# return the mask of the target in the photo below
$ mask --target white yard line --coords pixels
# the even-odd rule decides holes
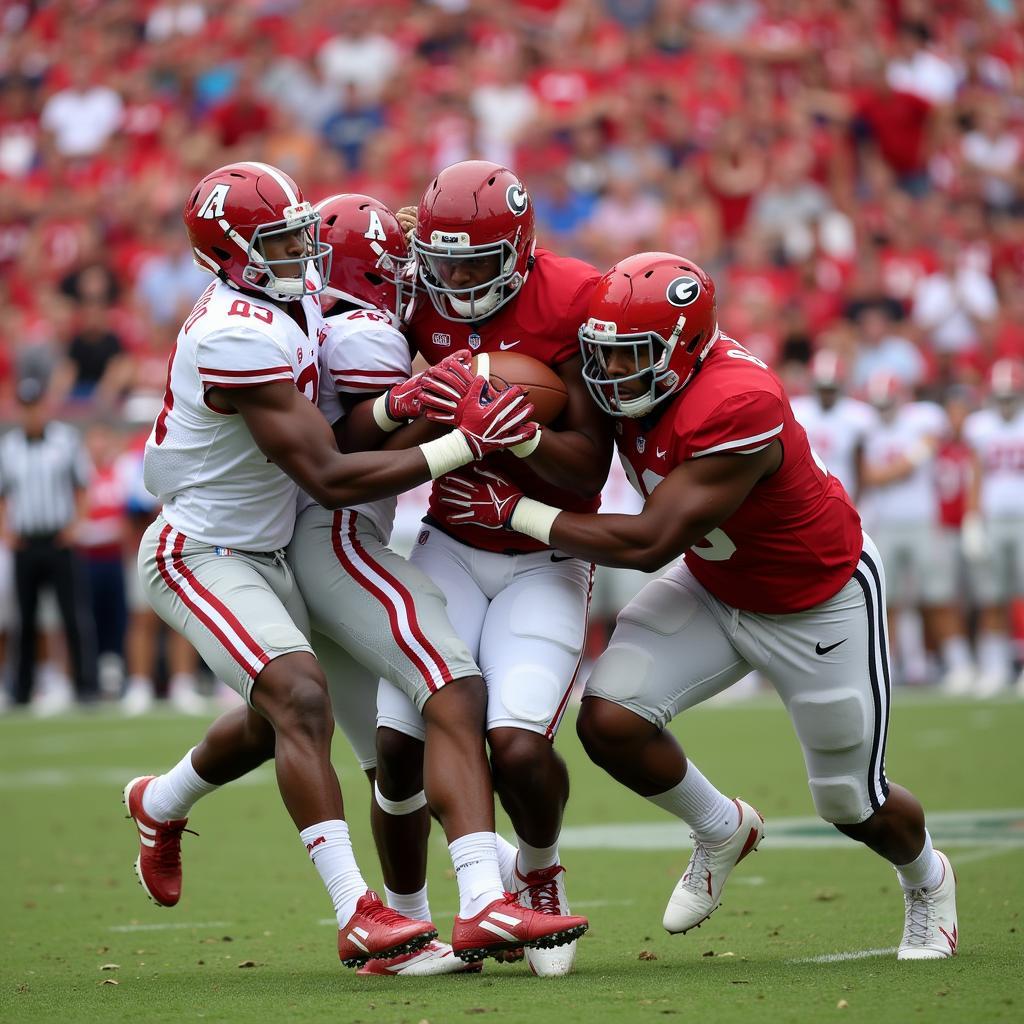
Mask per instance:
[[[897,952],[897,947],[887,947],[847,952],[840,952],[808,957],[790,959],[785,962],[791,964],[818,964],[851,961],[889,955]]]
[[[226,921],[209,921],[207,922],[179,922],[157,923],[136,923],[110,926],[109,931],[120,933],[127,933],[172,930],[203,929],[228,927],[233,923]]]

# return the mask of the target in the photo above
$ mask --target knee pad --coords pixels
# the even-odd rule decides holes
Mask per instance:
[[[654,661],[650,654],[642,648],[630,643],[612,643],[598,659],[586,684],[585,693],[618,702],[630,701],[643,693],[653,673]]]
[[[536,664],[525,664],[516,666],[503,676],[501,686],[501,702],[509,714],[525,723],[548,724],[554,716],[568,686],[568,679],[562,679],[544,665]]]
[[[376,782],[374,782],[374,799],[378,806],[389,815],[398,816],[404,816],[415,812],[428,804],[425,791],[421,790],[412,796],[403,800],[391,800],[383,796]]]
[[[868,720],[864,697],[855,689],[842,689],[816,693],[808,693],[795,696],[790,702],[789,711],[801,743],[809,755],[815,753],[832,754],[853,749],[861,745],[869,737]]]
[[[836,776],[828,778],[809,778],[808,783],[817,814],[824,820],[833,824],[858,824],[872,814],[863,780],[853,776]]]

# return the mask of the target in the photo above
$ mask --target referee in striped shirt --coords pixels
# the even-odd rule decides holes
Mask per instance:
[[[54,588],[65,629],[78,700],[91,703],[98,695],[94,629],[83,570],[73,546],[73,531],[92,469],[79,434],[70,426],[49,420],[45,400],[45,386],[37,377],[20,380],[16,391],[21,423],[0,439],[0,508],[6,536],[14,554],[15,584],[20,620],[14,704],[25,705],[31,698],[35,670],[38,600],[43,587]]]

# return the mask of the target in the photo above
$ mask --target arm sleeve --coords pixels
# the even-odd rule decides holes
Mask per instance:
[[[332,328],[327,340],[326,366],[336,391],[358,397],[381,392],[394,385],[403,383],[412,375],[411,358],[408,342],[399,331],[383,323],[361,326],[358,321],[343,320],[337,328]]]
[[[727,397],[717,407],[682,438],[684,457],[690,459],[716,454],[753,454],[768,446],[783,431],[785,411],[779,397],[765,391],[750,391]],[[680,408],[685,407],[685,402],[680,402]]]
[[[214,331],[199,342],[196,349],[197,369],[204,388],[215,387],[235,388],[256,386],[280,380],[294,381],[295,375],[291,358],[274,338],[255,330],[234,326],[230,331]]]

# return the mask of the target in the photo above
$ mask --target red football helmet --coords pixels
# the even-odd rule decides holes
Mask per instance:
[[[417,223],[412,241],[421,279],[439,315],[457,322],[473,322],[489,316],[515,296],[531,270],[536,239],[534,209],[523,184],[511,170],[491,162],[474,160],[455,163],[441,171],[424,193],[419,205]],[[482,282],[468,285],[454,279],[461,275],[460,266],[479,266],[466,261],[476,261],[495,256],[495,274]]]
[[[1024,396],[1024,363],[1014,358],[1004,358],[997,361],[992,365],[989,375],[989,385],[992,396],[1000,400],[1012,400]]]
[[[810,363],[810,377],[814,387],[820,390],[839,390],[846,376],[846,369],[843,361],[837,352],[830,349],[820,349],[813,357]]]
[[[192,191],[182,212],[196,263],[238,289],[265,293],[277,301],[292,301],[321,292],[327,278],[331,248],[319,241],[320,217],[304,199],[294,180],[275,166],[249,161],[226,165],[205,176]],[[262,246],[267,240],[301,231],[305,241],[304,254],[268,260]],[[279,275],[280,269],[300,267],[300,275]]]
[[[324,294],[362,308],[391,312],[395,327],[411,313],[415,281],[404,232],[395,215],[386,205],[371,197],[359,194],[337,194],[320,201],[314,208],[321,216],[320,238],[332,249],[331,267]],[[329,314],[330,308],[325,301],[324,312]]]
[[[868,401],[879,410],[888,410],[906,401],[909,396],[909,390],[905,381],[895,373],[887,370],[877,370],[868,378],[865,390]]]
[[[645,252],[624,259],[610,269],[598,283],[590,301],[588,321],[578,329],[583,356],[582,374],[594,399],[603,410],[614,416],[642,417],[687,384],[719,335],[714,283],[704,270],[689,260],[671,253]],[[616,353],[630,357],[619,364]],[[634,393],[639,384],[643,393]]]

